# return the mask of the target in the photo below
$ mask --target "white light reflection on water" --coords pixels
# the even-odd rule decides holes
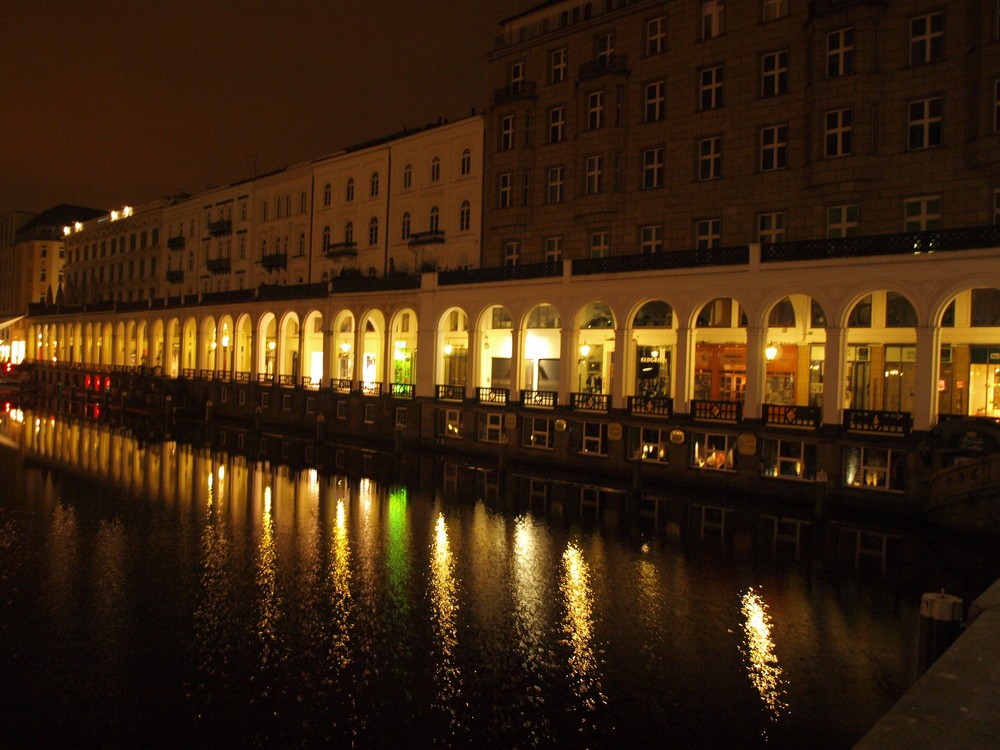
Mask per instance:
[[[457,704],[461,699],[462,689],[460,672],[455,662],[455,651],[458,640],[456,618],[458,609],[457,596],[457,585],[454,575],[454,561],[450,550],[447,527],[443,513],[438,514],[431,550],[431,560],[430,597],[432,605],[433,626],[437,656],[434,678],[438,689],[437,705],[448,717],[450,729],[453,733],[458,725]]]
[[[279,639],[277,625],[280,609],[280,600],[277,589],[276,577],[277,559],[275,541],[274,522],[272,516],[272,489],[270,485],[264,487],[264,499],[261,531],[255,575],[259,602],[257,632],[261,649],[261,664],[264,668],[278,660],[277,648]]]
[[[599,704],[607,703],[607,698],[602,692],[599,656],[594,645],[594,628],[593,607],[589,568],[579,547],[570,542],[563,555],[560,588],[565,611],[562,625],[566,643],[570,649],[568,663],[571,686],[585,709],[593,711]]]
[[[336,506],[336,514],[331,547],[331,561],[329,577],[332,609],[330,646],[333,665],[342,671],[350,664],[352,655],[349,626],[351,606],[350,546],[346,521],[346,512],[343,498],[338,498]]]
[[[782,699],[783,690],[781,677],[782,670],[778,663],[771,634],[771,623],[764,600],[754,589],[748,589],[743,596],[741,602],[741,612],[744,619],[743,626],[744,633],[743,652],[749,678],[760,695],[772,718],[776,719],[788,708]]]

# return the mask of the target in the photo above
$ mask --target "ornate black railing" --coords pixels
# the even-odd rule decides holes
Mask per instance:
[[[288,374],[279,374],[276,381],[279,386],[286,387],[295,387],[295,376]]]
[[[801,427],[818,427],[821,422],[821,409],[818,407],[794,405],[764,404],[763,409],[763,419],[766,424]]]
[[[381,396],[382,392],[382,383],[374,381],[363,381],[361,384],[361,393],[366,396]]]
[[[331,293],[342,293],[413,289],[420,288],[421,278],[419,274],[392,273],[385,276],[377,276],[347,275],[333,279],[328,283]]]
[[[181,269],[171,269],[166,272],[166,280],[170,283],[179,283],[183,281],[184,275],[184,271]]]
[[[221,219],[208,222],[208,231],[210,235],[215,236],[225,235],[231,233],[232,229],[232,221],[229,219]]]
[[[322,379],[320,378],[315,378],[311,376],[303,376],[301,379],[301,387],[310,390],[317,390],[321,387]]]
[[[925,253],[1000,247],[1000,225],[969,227],[877,235],[865,235],[840,238],[794,241],[762,245],[761,262],[772,262],[814,260],[870,256]]]
[[[438,284],[442,286],[449,285],[494,282],[540,278],[561,276],[563,272],[563,265],[561,261],[556,262],[469,269],[457,269],[438,272]]]
[[[628,413],[635,415],[652,416],[671,417],[673,413],[673,399],[668,397],[654,396],[629,396],[627,400]]]
[[[912,426],[912,415],[908,412],[854,409],[845,409],[843,416],[843,426],[850,431],[870,432],[883,434],[908,435]]]
[[[520,397],[521,405],[527,407],[552,408],[556,406],[558,400],[558,396],[557,392],[553,391],[527,390],[523,388],[520,392]]]
[[[749,264],[749,245],[712,248],[605,257],[577,259],[572,262],[572,275],[581,275],[662,269],[689,268],[707,266],[744,265]]]
[[[575,410],[607,412],[609,408],[610,398],[608,394],[573,392],[570,395],[570,407]]]
[[[185,236],[176,236],[174,237],[169,237],[167,240],[167,246],[171,251],[181,250],[185,248]]]
[[[506,405],[509,400],[509,389],[503,388],[481,387],[477,387],[477,402],[481,404]]]
[[[307,299],[327,296],[327,286],[325,282],[314,282],[316,283],[285,285],[278,284],[262,285],[256,289],[256,299],[263,300]]]
[[[738,401],[706,400],[691,400],[691,413],[695,419],[734,422],[739,422],[742,418],[743,403]]]
[[[443,244],[445,241],[445,232],[442,230],[430,230],[423,232],[415,232],[410,235],[409,240],[409,246],[413,247],[430,244]]]
[[[273,373],[258,373],[257,378],[257,383],[262,384],[273,384],[275,377]]]
[[[495,105],[500,105],[515,101],[527,99],[534,99],[536,96],[536,86],[535,82],[521,81],[499,88],[495,89],[494,98]]]
[[[436,400],[443,401],[454,401],[459,402],[464,401],[465,395],[465,385],[437,384],[435,388],[435,394]]]
[[[213,274],[221,274],[228,273],[231,269],[231,259],[228,257],[224,257],[220,256],[220,257],[206,259],[206,267],[209,272]]]
[[[350,393],[353,387],[351,378],[331,378],[330,387],[335,391],[341,393]]]
[[[241,383],[250,383],[250,372],[245,372],[239,371],[234,373],[233,378],[234,382]]]
[[[195,372],[194,368],[185,368],[181,370],[181,378],[191,380],[195,379]]]
[[[262,256],[260,262],[263,267],[269,271],[287,267],[287,253],[275,253],[271,254],[266,254]]]
[[[198,379],[203,380],[210,381],[214,380],[215,373],[214,370],[202,369],[198,371]]]
[[[627,56],[621,55],[606,55],[588,61],[581,64],[579,70],[579,79],[582,81],[591,80],[605,75],[616,74],[625,74],[629,73]]]
[[[412,384],[394,382],[390,384],[390,394],[393,398],[408,399],[413,399],[415,396],[415,386]]]

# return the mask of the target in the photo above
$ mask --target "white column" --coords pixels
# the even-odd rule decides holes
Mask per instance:
[[[840,425],[843,421],[843,396],[845,388],[846,369],[845,362],[845,346],[847,335],[847,330],[843,328],[827,326],[826,331],[825,358],[824,362],[822,423]]]
[[[913,401],[913,430],[928,430],[937,423],[938,407],[938,390],[940,347],[940,329],[934,326],[916,328],[916,368],[915,389]]]
[[[677,331],[674,363],[672,376],[673,386],[673,412],[678,413],[689,413],[693,379],[692,365],[695,351],[694,330],[686,327],[679,327]]]
[[[744,396],[743,417],[750,419],[760,419],[762,415],[762,407],[766,378],[766,358],[765,354],[766,338],[766,329],[759,327],[748,327],[746,329],[746,375],[747,379]]]
[[[612,354],[611,367],[612,367],[610,389],[609,388],[610,400],[609,406],[613,408],[626,406],[626,395],[627,391],[626,380],[627,375],[625,365],[628,344],[627,331],[623,328],[616,328],[614,332],[614,350]]]
[[[579,353],[576,343],[576,331],[569,328],[563,328],[560,333],[560,362],[568,365],[560,368],[558,399],[559,404],[568,405],[570,401],[570,394],[573,390],[573,384],[576,372]]]
[[[437,332],[434,327],[420,326],[417,333],[417,348],[414,354],[414,365],[416,369],[415,387],[417,396],[434,397],[435,393],[436,375],[439,357],[436,344]]]

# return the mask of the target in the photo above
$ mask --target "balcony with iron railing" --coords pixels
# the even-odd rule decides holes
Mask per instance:
[[[185,248],[186,241],[184,236],[179,236],[169,237],[167,240],[167,246],[171,251],[182,250]]]
[[[394,382],[390,384],[390,394],[393,398],[402,399],[413,399],[415,396],[415,386],[412,384]]]
[[[886,5],[885,0],[811,0],[808,4],[809,18],[813,19],[830,15],[858,7],[875,6],[882,6]]]
[[[601,273],[615,273],[633,271],[688,268],[712,266],[745,265],[749,263],[749,245],[721,247],[625,255],[616,255],[600,258],[580,258],[572,261],[572,275],[585,275]]]
[[[596,393],[570,392],[570,407],[575,410],[582,411],[606,412],[609,410],[610,398],[609,394]]]
[[[220,256],[218,257],[206,259],[206,267],[209,272],[215,275],[230,273],[231,267],[231,258],[224,256]]]
[[[168,283],[172,283],[174,284],[183,282],[184,277],[184,273],[183,269],[168,269],[166,273],[166,279]]]
[[[333,259],[344,257],[357,257],[357,243],[353,241],[345,241],[338,243],[332,243],[327,245],[324,250],[325,257]]]
[[[765,424],[781,426],[813,428],[819,427],[821,423],[821,409],[818,407],[798,405],[763,404],[763,420]]]
[[[477,403],[485,405],[497,405],[502,406],[508,404],[510,390],[506,388],[482,387],[477,387],[476,391],[477,395],[476,397]]]
[[[449,285],[465,284],[554,277],[562,275],[563,271],[563,264],[560,260],[555,262],[517,265],[509,265],[485,268],[459,269],[447,270],[438,272],[438,284],[442,286]]]
[[[592,80],[607,75],[624,75],[629,73],[627,56],[621,55],[604,55],[580,64],[579,72],[579,81],[585,81]]]
[[[271,271],[282,269],[287,267],[287,253],[282,252],[278,253],[266,254],[261,257],[260,263],[266,270]]]
[[[231,219],[219,219],[215,221],[209,221],[207,226],[209,234],[213,236],[223,236],[231,233],[232,229],[232,223]]]
[[[673,413],[673,399],[669,397],[655,396],[629,396],[627,400],[627,407],[629,414],[633,415],[667,417],[671,417]]]
[[[444,230],[430,230],[423,232],[415,232],[410,235],[409,240],[409,247],[414,247],[431,244],[443,244],[445,241],[445,234]]]
[[[558,393],[554,391],[521,389],[520,394],[521,405],[525,407],[546,408],[550,409],[555,408],[558,402]]]
[[[465,385],[437,384],[435,388],[435,396],[437,401],[445,401],[462,402],[465,398]]]
[[[845,409],[843,413],[843,427],[850,431],[904,436],[909,434],[912,424],[912,416],[909,412],[860,409]]]
[[[500,88],[496,89],[494,95],[494,105],[501,105],[516,101],[536,99],[536,84],[533,82],[523,81],[519,81]]]
[[[360,390],[363,396],[381,396],[382,392],[382,383],[375,381],[362,381],[360,385]]]
[[[352,393],[353,381],[349,378],[331,378],[330,385],[331,389],[339,393]]]
[[[742,421],[743,402],[726,400],[696,400],[690,402],[691,415],[696,419],[712,421],[733,422],[738,422]]]

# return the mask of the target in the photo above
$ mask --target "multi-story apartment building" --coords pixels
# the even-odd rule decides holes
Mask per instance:
[[[478,266],[482,191],[482,115],[475,115],[453,122],[444,122],[352,147],[314,163],[317,200],[313,224],[314,256],[325,256],[325,261],[313,260],[324,268],[313,280],[354,274],[377,275],[394,272],[411,272],[428,269]]]
[[[132,302],[152,299],[160,294],[161,235],[163,208],[176,199],[158,199],[135,207],[125,206],[85,221],[70,221],[61,229],[65,232],[66,264],[63,282],[64,301],[70,304],[90,304],[102,302]]]
[[[954,3],[766,0],[738,3],[635,0],[548,2],[504,22],[488,67],[492,102],[486,122],[487,150],[484,265],[630,254],[984,224],[998,215],[997,163],[1000,158],[1000,48],[996,5],[975,0]]]

